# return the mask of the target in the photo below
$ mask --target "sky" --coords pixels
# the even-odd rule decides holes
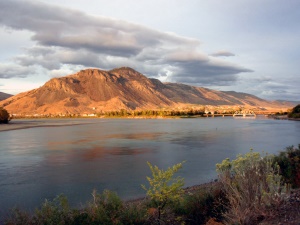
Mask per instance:
[[[150,78],[157,78],[164,82],[175,82],[225,91],[233,91],[249,93],[268,100],[283,100],[300,101],[300,12],[300,0],[276,0],[187,0],[183,1],[165,0],[109,0],[0,0],[0,92],[15,94],[40,87],[51,78],[65,76],[87,68],[97,68],[105,70],[126,66],[134,69]]]

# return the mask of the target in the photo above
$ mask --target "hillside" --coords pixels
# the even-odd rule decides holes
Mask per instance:
[[[12,96],[12,95],[6,93],[0,92],[0,101],[4,100]]]
[[[4,106],[10,113],[17,114],[54,114],[77,113],[91,113],[103,111],[108,111],[124,109],[131,110],[154,109],[162,109],[160,108],[172,109],[186,107],[193,105],[210,105],[237,106],[273,108],[281,108],[280,104],[270,102],[249,94],[232,92],[222,92],[200,87],[196,87],[178,83],[163,83],[156,79],[150,79],[138,72],[128,67],[123,67],[107,71],[92,69],[82,70],[77,73],[64,77],[54,78],[45,83],[42,87],[26,92],[17,95],[0,102],[0,106]]]

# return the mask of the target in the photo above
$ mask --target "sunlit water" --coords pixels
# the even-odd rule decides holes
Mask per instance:
[[[233,158],[239,153],[247,153],[251,147],[256,151],[272,153],[276,153],[288,146],[300,144],[300,121],[272,120],[264,118],[251,119],[231,118],[171,119],[85,119],[89,124],[71,126],[49,127],[42,127],[0,132],[0,216],[4,214],[8,208],[16,206],[28,209],[32,209],[38,206],[46,199],[52,199],[60,193],[64,193],[72,205],[78,207],[91,199],[91,193],[94,188],[101,192],[105,189],[116,191],[123,199],[131,199],[145,195],[140,184],[148,184],[145,177],[151,175],[146,161],[164,168],[186,160],[182,171],[178,174],[184,177],[186,186],[208,182],[216,178],[215,164],[228,157]]]

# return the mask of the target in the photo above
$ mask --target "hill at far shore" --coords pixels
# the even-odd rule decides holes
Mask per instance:
[[[13,95],[1,92],[0,93],[0,101],[1,101],[13,96]]]
[[[278,111],[293,107],[292,104],[268,101],[249,94],[230,91],[219,91],[177,83],[163,83],[156,79],[148,78],[142,74],[128,67],[123,67],[107,71],[96,69],[87,69],[68,76],[58,78],[54,78],[45,83],[42,87],[13,96],[0,102],[0,106],[5,107],[11,114],[68,114],[77,114],[102,112],[119,110],[123,109],[128,110],[154,110],[165,109],[169,110],[207,106],[223,107],[225,109],[229,107],[241,106],[247,108],[254,108],[258,110],[272,110]]]

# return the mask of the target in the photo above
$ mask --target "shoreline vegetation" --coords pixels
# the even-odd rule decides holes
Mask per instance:
[[[222,116],[232,116],[237,113],[250,113],[260,115],[287,115],[288,112],[269,110],[262,108],[246,108],[241,106],[229,107],[205,106],[200,107],[190,107],[178,109],[164,109],[166,108],[158,109],[132,110],[121,109],[108,111],[97,111],[96,109],[87,113],[87,112],[80,112],[75,113],[69,112],[52,113],[44,114],[34,112],[26,114],[17,114],[13,113],[10,115],[14,118],[84,118],[88,117],[105,118],[117,118],[121,117],[136,118],[169,118],[176,117],[174,118],[187,117],[199,117]]]
[[[142,185],[147,192],[147,197],[124,201],[114,192],[105,189],[102,193],[92,192],[92,199],[80,208],[73,208],[69,205],[68,200],[64,195],[59,195],[53,201],[46,200],[33,213],[16,208],[7,213],[7,217],[3,219],[2,223],[8,225],[26,224],[30,225],[41,224],[103,224],[120,225],[151,224],[194,225],[198,224],[213,225],[236,224],[244,225],[257,224],[265,225],[272,224],[279,224],[292,225],[299,224],[300,218],[300,165],[299,161],[300,155],[300,143],[298,148],[293,146],[288,147],[283,151],[276,155],[261,154],[252,150],[244,155],[239,155],[233,160],[226,159],[216,165],[219,180],[182,189],[183,183],[183,178],[173,176],[182,166],[183,162],[163,170],[148,163],[152,173],[152,177],[147,177],[148,186]]]

